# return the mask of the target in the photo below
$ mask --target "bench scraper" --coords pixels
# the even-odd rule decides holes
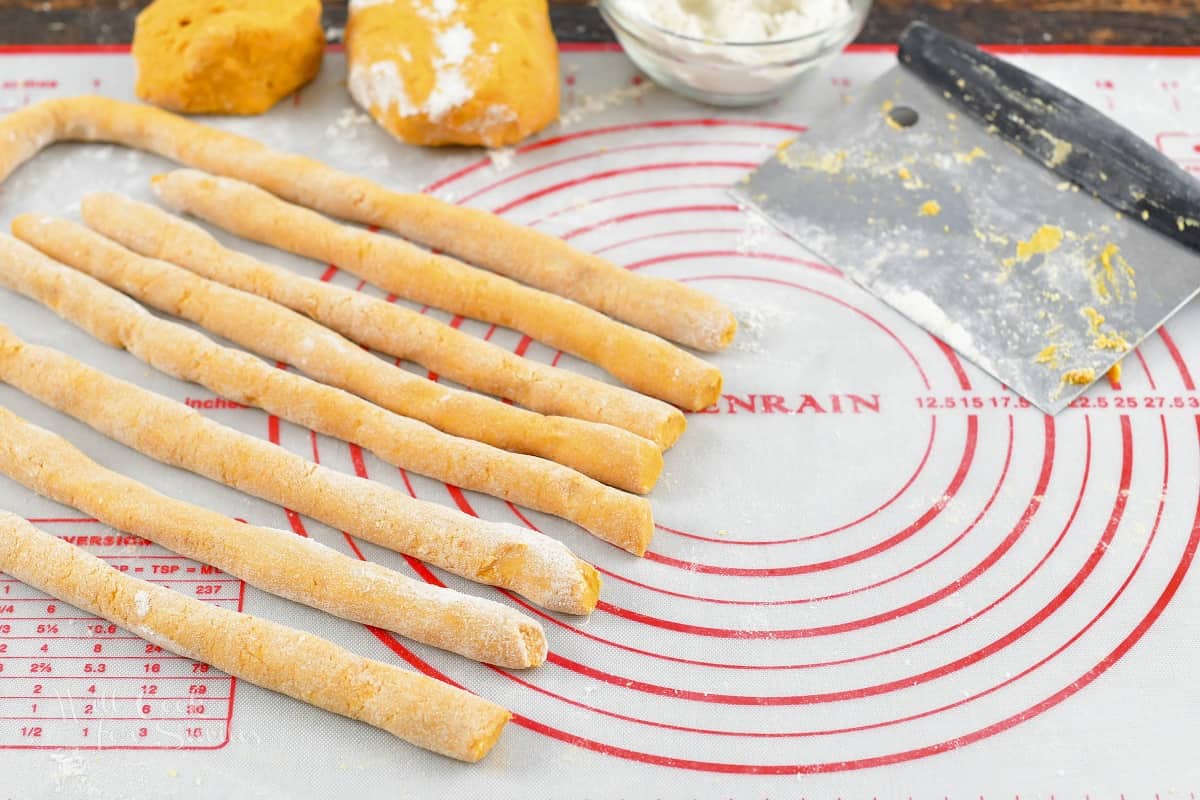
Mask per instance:
[[[913,23],[900,38],[898,64],[871,84],[853,103],[787,144],[732,191],[741,203],[755,209],[804,246],[1047,413],[1058,413],[1200,291],[1200,184],[1150,145],[1085,103],[1046,82],[923,23]]]

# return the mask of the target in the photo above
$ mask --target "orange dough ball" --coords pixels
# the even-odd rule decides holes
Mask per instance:
[[[140,99],[180,113],[260,114],[313,78],[319,70],[325,45],[320,0],[156,0],[138,15],[132,51],[137,65],[136,93]]]

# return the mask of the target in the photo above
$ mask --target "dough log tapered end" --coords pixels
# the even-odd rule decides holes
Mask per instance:
[[[497,526],[509,534],[510,543],[499,551],[488,563],[477,568],[478,580],[495,586],[506,587],[553,611],[576,615],[589,615],[595,608],[599,597],[601,582],[598,572],[592,565],[575,556],[566,546],[557,541],[514,525],[501,524]]]
[[[591,613],[597,605],[602,585],[602,581],[597,570],[589,564],[583,564],[587,568],[581,571],[584,582],[580,587],[577,597],[581,607],[587,609],[586,613]]]
[[[584,494],[579,497],[581,507],[577,513],[579,524],[600,538],[639,557],[644,555],[654,534],[653,510],[650,501],[644,498],[630,498],[618,508],[610,503],[592,501]],[[605,491],[610,493],[616,491],[605,486]]]
[[[656,443],[626,431],[605,426],[579,430],[574,425],[564,425],[564,418],[544,418],[543,429],[548,435],[550,453],[573,447],[582,448],[594,457],[596,470],[605,476],[602,482],[627,492],[644,495],[654,488],[664,468],[663,452]]]
[[[497,713],[486,723],[479,726],[476,736],[461,760],[471,763],[476,763],[489,753],[497,742],[504,728],[511,718],[512,714],[506,711],[502,714]]]
[[[726,349],[733,341],[736,336],[738,329],[738,324],[736,318],[733,313],[726,310],[724,323],[718,330],[711,347],[706,347],[700,348],[710,352],[717,352]]]

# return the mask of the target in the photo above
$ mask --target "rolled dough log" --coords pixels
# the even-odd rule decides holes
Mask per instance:
[[[142,257],[93,232],[78,228],[76,239],[86,237],[85,248],[40,232],[42,217],[21,217],[14,226],[15,234],[45,250],[49,255],[97,278],[155,308],[186,319],[270,359],[289,363],[319,381],[347,390],[401,415],[421,420],[449,434],[482,441],[500,448],[554,460],[610,485],[643,493],[653,486],[663,467],[663,455],[654,443],[619,428],[565,417],[547,417],[468,392],[450,389],[382,361],[345,338],[303,316],[256,295],[235,290],[168,263]],[[94,218],[107,196],[90,196],[84,199],[88,217]]]
[[[468,265],[453,258],[430,253],[403,240],[338,223],[311,210],[287,202],[248,183],[191,170],[177,170],[154,179],[154,190],[165,203],[238,235],[322,262],[336,265],[396,295],[457,314],[518,330],[544,343],[598,365],[631,388],[690,410],[706,409],[718,398],[722,382],[720,370],[658,337],[622,323],[575,302]],[[103,214],[104,203],[93,205]]]
[[[94,96],[49,99],[16,111],[0,121],[0,181],[49,143],[66,140],[107,141],[147,151],[208,172],[247,181],[281,197],[332,216],[379,227],[547,291],[557,293],[667,339],[705,351],[720,351],[732,341],[738,324],[729,309],[715,298],[685,284],[625,270],[602,258],[576,250],[562,240],[477,209],[456,206],[424,194],[398,193],[362,177],[341,172],[311,158],[274,151],[252,139],[220,130],[156,109]]]
[[[388,462],[461,487],[480,491],[568,519],[607,541],[643,549],[653,534],[653,520],[649,501],[604,485],[554,462],[511,453],[470,440],[446,435],[423,423],[395,415],[352,394],[275,368],[247,353],[220,346],[198,332],[154,316],[132,300],[83,273],[66,267],[19,241],[0,234],[0,283],[44,304],[104,342],[120,347],[167,374],[206,386],[215,393],[264,410],[302,426],[363,446]],[[74,223],[42,217],[18,217],[13,226],[28,233],[33,244],[86,257],[99,235]]]
[[[227,673],[326,710],[378,727],[418,746],[463,761],[476,762],[491,750],[511,715],[502,707],[446,684],[384,663],[362,658],[322,638],[260,618],[215,606],[122,573],[77,547],[40,530],[14,514],[0,510],[0,570],[37,589],[121,627],[178,655],[213,665]]]
[[[674,444],[687,426],[683,413],[664,402],[621,388],[521,357],[427,316],[362,293],[303,276],[223,246],[201,227],[155,207],[115,194],[105,194],[99,202],[86,204],[89,226],[144,256],[168,261],[208,278],[246,292],[257,294],[305,315],[364,346],[420,364],[439,375],[476,390],[507,399],[544,414],[565,416],[618,426],[667,448]]]
[[[189,503],[167,497],[134,480],[100,466],[60,436],[35,426],[0,406],[0,472],[37,493],[91,515],[105,525],[143,537],[180,554],[214,566],[262,590],[362,624],[378,627],[473,659],[510,668],[527,668],[543,663],[547,647],[540,623],[499,603],[419,582],[377,564],[348,557],[312,540],[283,531],[249,525]]]
[[[0,380],[81,421],[109,437],[162,462],[185,469],[298,512],[376,544],[416,557],[473,581],[509,588],[548,608],[568,613],[588,613],[595,607],[600,581],[593,567],[579,560],[561,543],[530,530],[511,525],[486,522],[439,505],[418,501],[377,482],[349,476],[313,463],[268,442],[211,421],[185,405],[102,373],[59,351],[28,344],[0,324]]]

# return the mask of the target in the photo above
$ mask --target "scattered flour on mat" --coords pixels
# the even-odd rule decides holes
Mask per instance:
[[[99,161],[107,161],[111,159],[116,149],[113,145],[101,145],[88,148],[84,151],[89,159]]]
[[[643,82],[613,89],[605,92],[580,96],[572,107],[560,112],[559,123],[562,127],[569,127],[579,123],[591,116],[640,98],[654,90],[655,85],[648,80]]]
[[[73,797],[94,797],[99,793],[96,787],[90,784],[88,764],[81,755],[70,753],[51,753],[48,758],[56,765],[57,769],[51,773],[54,780],[54,790],[56,794],[63,794]]]
[[[83,776],[87,774],[87,765],[82,756],[63,753],[51,753],[50,758],[58,767],[59,776],[63,778],[73,778]]]
[[[759,353],[763,351],[762,340],[769,327],[786,313],[779,309],[768,307],[746,307],[736,306],[731,309],[738,322],[738,330],[732,345],[732,350],[749,353]]]
[[[501,148],[489,150],[487,154],[493,168],[498,172],[504,171],[511,167],[515,156],[515,150],[512,148]]]
[[[775,230],[773,226],[759,215],[751,212],[745,215],[745,227],[740,235],[736,249],[740,253],[748,253],[758,251],[769,237],[773,235]]]
[[[327,138],[341,139],[353,141],[358,137],[360,131],[373,124],[368,114],[353,107],[346,107],[336,119],[326,127],[325,134]]]

